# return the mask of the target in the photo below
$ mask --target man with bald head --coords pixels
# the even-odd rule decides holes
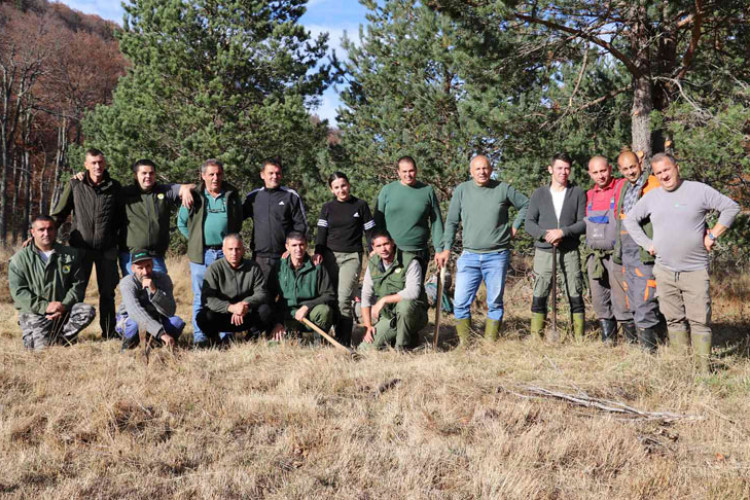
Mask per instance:
[[[711,315],[711,305],[709,285],[708,256],[716,241],[732,224],[740,209],[737,203],[708,185],[698,182],[682,180],[678,164],[671,155],[660,153],[652,157],[651,166],[661,185],[643,197],[628,214],[624,224],[632,239],[644,250],[656,258],[653,273],[656,279],[660,310],[667,319],[670,344],[683,348],[691,344],[700,368],[704,372],[708,372],[712,338],[710,325]],[[718,220],[712,227],[708,226],[706,216],[713,211],[719,212]],[[651,234],[644,230],[643,223],[647,219],[652,228]]]
[[[272,327],[273,313],[270,305],[271,297],[265,285],[265,280],[261,269],[254,261],[244,258],[245,246],[239,234],[231,233],[223,238],[222,249],[224,258],[215,261],[207,267],[202,287],[202,304],[196,318],[197,324],[208,337],[210,345],[217,345],[220,332],[249,332],[249,336],[258,336]],[[227,336],[221,341],[226,344],[231,337]]]
[[[493,168],[487,156],[480,155],[473,158],[470,163],[470,174],[472,179],[457,186],[454,190],[444,230],[443,245],[444,250],[435,257],[440,266],[447,264],[459,224],[463,226],[462,238],[463,251],[457,262],[457,270],[454,301],[458,337],[463,346],[469,341],[471,325],[470,309],[482,280],[486,285],[488,311],[484,334],[486,339],[493,341],[498,337],[504,313],[503,300],[505,280],[510,261],[511,241],[525,220],[529,199],[509,184],[491,178]],[[511,224],[508,211],[512,205],[518,212]]]
[[[628,306],[633,314],[634,328],[624,324],[623,329],[630,343],[639,343],[643,349],[653,352],[656,348],[658,337],[658,327],[661,320],[656,294],[656,283],[653,273],[654,258],[646,251],[640,248],[623,225],[623,221],[639,200],[648,192],[659,187],[659,182],[648,170],[644,170],[640,159],[633,151],[625,150],[618,157],[619,170],[626,180],[620,188],[615,214],[617,222],[616,239],[613,255],[613,264],[622,266],[620,277],[627,294]],[[653,230],[649,218],[644,218],[639,224],[646,234],[653,235]]]
[[[589,253],[586,257],[587,272],[594,310],[601,325],[601,337],[603,342],[610,345],[615,342],[618,322],[623,326],[623,331],[633,332],[632,314],[627,306],[626,294],[621,282],[622,266],[613,263],[612,255],[616,240],[617,221],[614,215],[620,192],[624,179],[614,179],[611,166],[605,157],[598,155],[590,159],[588,165],[589,174],[595,186],[587,191],[586,218],[586,246]]]

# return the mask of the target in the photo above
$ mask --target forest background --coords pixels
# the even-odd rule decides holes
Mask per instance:
[[[395,178],[394,159],[407,153],[417,158],[421,179],[435,186],[446,209],[453,187],[468,178],[468,159],[481,152],[493,159],[498,177],[529,193],[546,180],[548,159],[557,151],[567,151],[575,158],[574,179],[587,188],[586,159],[597,153],[614,160],[623,147],[650,154],[666,150],[678,156],[685,177],[708,183],[739,201],[744,209],[730,236],[722,241],[715,258],[738,263],[747,263],[750,246],[750,90],[748,4],[743,1],[590,1],[404,0],[359,2],[367,9],[366,22],[341,42],[344,53],[331,53],[328,33],[313,35],[300,22],[307,0],[283,0],[275,2],[228,1],[134,0],[126,4],[123,26],[44,0],[13,0],[0,3],[0,167],[4,189],[0,197],[0,240],[11,245],[25,236],[31,216],[49,211],[72,173],[81,169],[83,148],[96,147],[105,151],[112,174],[124,183],[131,183],[130,164],[141,157],[156,160],[162,181],[195,181],[201,161],[213,156],[225,162],[228,180],[247,192],[260,184],[257,172],[262,159],[276,157],[285,165],[285,183],[301,192],[313,224],[322,204],[331,198],[325,178],[335,169],[350,173],[356,195],[371,202],[381,185]],[[335,87],[341,101],[335,126],[313,114],[325,90]],[[174,230],[173,250],[183,244]]]

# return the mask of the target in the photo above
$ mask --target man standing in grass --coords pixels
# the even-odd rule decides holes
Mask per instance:
[[[73,213],[73,225],[69,239],[70,246],[81,250],[84,290],[87,285],[93,268],[95,265],[99,298],[99,316],[103,340],[115,337],[115,289],[119,281],[117,265],[119,232],[122,228],[121,184],[109,176],[104,155],[101,151],[93,148],[86,151],[84,165],[86,173],[82,181],[75,177],[67,183],[57,204],[50,214],[55,220],[58,228],[62,225],[70,214]]]
[[[594,156],[588,162],[588,172],[595,186],[587,191],[586,216],[586,266],[594,311],[601,325],[601,338],[604,343],[611,345],[615,343],[618,323],[623,326],[623,331],[633,335],[633,315],[627,305],[628,301],[622,281],[623,270],[622,266],[613,262],[613,252],[617,238],[618,223],[615,216],[622,186],[625,181],[621,179],[617,180],[612,176],[612,167],[604,156]]]
[[[432,187],[417,180],[417,168],[415,160],[409,156],[403,156],[397,162],[398,181],[391,182],[382,188],[376,200],[374,217],[377,228],[389,232],[399,249],[417,255],[421,264],[423,279],[430,257],[428,242],[431,236],[436,255],[442,251],[443,222],[438,199]]]
[[[623,221],[640,199],[647,193],[659,187],[658,179],[642,168],[641,159],[631,151],[623,151],[618,158],[618,166],[626,181],[621,187],[615,213],[617,222],[615,246],[613,252],[613,266],[621,266],[620,279],[625,290],[629,308],[632,313],[632,322],[623,322],[623,330],[630,343],[639,343],[642,349],[652,352],[656,351],[659,325],[661,321],[656,293],[656,282],[653,272],[655,258],[646,250],[641,248],[625,228]],[[648,237],[653,237],[653,228],[649,218],[644,218],[638,223]]]
[[[583,338],[584,324],[583,279],[580,266],[580,255],[578,249],[581,235],[585,233],[585,220],[586,196],[583,190],[569,181],[572,161],[566,153],[561,153],[554,156],[548,168],[551,178],[551,183],[536,189],[530,200],[525,227],[534,240],[535,249],[534,260],[534,272],[535,276],[532,306],[531,335],[538,338],[542,333],[546,317],[548,299],[553,279],[558,279],[552,273],[554,255],[557,259],[557,271],[562,278],[572,314],[574,334],[577,340]]]
[[[209,265],[223,257],[222,246],[223,238],[229,233],[239,233],[243,220],[242,200],[237,189],[223,180],[224,174],[223,164],[215,159],[208,159],[201,167],[201,176],[203,181],[194,192],[194,203],[191,209],[181,206],[178,217],[178,229],[188,240],[187,254],[189,258],[193,296],[193,343],[195,347],[206,347],[210,344],[208,339],[203,333],[196,319],[202,303],[201,296],[204,276]]]
[[[388,233],[383,231],[375,231],[372,238],[373,255],[369,261],[363,283],[361,299],[362,315],[366,331],[363,341],[360,345],[359,349],[381,348],[391,344],[398,350],[403,350],[415,344],[417,334],[428,322],[427,313],[428,303],[424,289],[420,259],[417,255],[399,249]]]
[[[482,280],[486,285],[488,310],[485,328],[485,339],[495,341],[499,333],[504,312],[503,299],[505,280],[510,261],[511,241],[525,220],[528,203],[528,198],[506,183],[491,179],[492,167],[487,157],[480,155],[470,161],[470,172],[472,179],[457,186],[453,193],[445,226],[442,252],[436,256],[436,261],[441,268],[448,263],[459,222],[463,225],[463,251],[457,262],[457,271],[454,302],[457,333],[462,346],[469,341],[471,323],[470,309]],[[508,212],[511,206],[519,210],[511,226]]]
[[[41,350],[56,343],[70,344],[75,342],[80,331],[90,324],[95,316],[94,307],[83,303],[86,287],[80,251],[56,242],[57,224],[51,216],[41,215],[34,219],[31,229],[32,241],[11,258],[8,268],[9,285],[15,308],[19,311],[19,322],[22,332],[24,347],[28,349]]]
[[[686,347],[691,343],[700,368],[703,372],[708,372],[712,340],[710,286],[708,254],[717,240],[732,224],[739,211],[737,203],[706,184],[681,179],[678,163],[671,155],[660,153],[652,157],[651,164],[654,174],[660,182],[660,188],[652,190],[640,199],[628,214],[624,224],[631,237],[643,248],[656,257],[654,269],[660,310],[667,320],[670,345]],[[710,229],[705,218],[710,211],[719,211],[719,219]],[[653,226],[653,237],[646,234],[639,222],[648,218]]]
[[[135,183],[122,188],[122,195],[124,222],[121,235],[120,254],[120,268],[123,276],[132,273],[130,258],[133,252],[138,249],[147,250],[152,258],[153,270],[166,274],[167,270],[164,257],[169,245],[170,235],[170,222],[172,211],[180,202],[188,209],[192,206],[193,198],[191,190],[195,188],[195,184],[156,184],[156,164],[148,159],[142,159],[135,162],[132,167]]]

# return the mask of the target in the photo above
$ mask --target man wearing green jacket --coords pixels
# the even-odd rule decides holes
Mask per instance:
[[[428,242],[431,236],[436,255],[442,251],[443,222],[438,199],[432,187],[417,180],[417,168],[415,160],[409,156],[403,156],[397,162],[397,169],[399,180],[388,184],[382,188],[376,200],[374,216],[376,227],[391,234],[398,248],[419,256],[423,279],[430,257]]]
[[[170,235],[170,222],[172,211],[180,202],[188,209],[192,206],[193,198],[191,190],[195,188],[195,184],[156,184],[156,164],[148,159],[142,159],[135,162],[132,167],[135,183],[122,188],[122,197],[124,222],[120,237],[120,248],[119,261],[123,277],[132,273],[130,256],[136,250],[147,250],[152,259],[153,270],[160,273],[167,273],[164,257],[169,245]]]
[[[384,231],[376,231],[371,239],[374,254],[369,261],[363,283],[361,301],[363,322],[366,328],[366,334],[359,348],[363,350],[393,345],[397,350],[403,350],[415,344],[417,333],[428,324],[427,312],[428,304],[423,284],[421,262],[417,255],[399,249],[389,234]]]
[[[201,167],[201,176],[203,181],[194,192],[194,203],[191,209],[181,206],[178,217],[178,229],[188,240],[187,252],[190,262],[191,279],[193,296],[193,346],[198,347],[207,347],[210,343],[195,319],[202,306],[201,293],[204,277],[207,267],[224,256],[222,250],[223,238],[228,234],[240,232],[243,220],[242,200],[238,190],[223,180],[224,174],[223,164],[214,158],[205,161]]]
[[[324,266],[314,265],[307,251],[307,241],[305,235],[299,232],[293,231],[287,235],[285,247],[289,255],[281,259],[278,277],[280,291],[279,308],[280,319],[273,331],[275,340],[280,340],[287,331],[306,332],[310,329],[301,322],[306,318],[322,330],[327,332],[335,320],[335,308],[337,297],[333,284]]]
[[[211,346],[220,342],[219,333],[245,331],[256,337],[271,327],[273,315],[270,303],[271,299],[266,288],[262,272],[259,266],[252,260],[244,259],[245,251],[244,243],[238,234],[229,234],[223,238],[223,257],[209,265],[206,271],[202,289],[202,306],[195,318],[204,334],[208,336]],[[224,337],[221,341],[227,343],[231,337]]]
[[[463,346],[469,339],[471,322],[470,309],[482,280],[487,288],[487,300],[488,310],[485,328],[485,339],[496,341],[504,314],[503,299],[505,280],[510,261],[511,240],[525,220],[529,198],[506,183],[491,179],[492,167],[487,156],[479,155],[470,161],[470,172],[472,179],[457,186],[453,193],[445,226],[442,253],[435,257],[440,266],[447,264],[459,223],[463,223],[463,251],[457,262],[457,272],[454,298],[456,326],[460,342]],[[519,210],[512,224],[509,219],[508,209],[512,206]]]
[[[56,343],[69,344],[75,342],[79,333],[92,322],[95,316],[94,307],[83,303],[86,285],[79,250],[56,243],[57,226],[53,217],[41,215],[35,218],[31,227],[32,242],[18,252],[11,258],[8,268],[9,285],[14,304],[19,313],[19,324],[22,330],[23,342],[26,349],[41,350]]]

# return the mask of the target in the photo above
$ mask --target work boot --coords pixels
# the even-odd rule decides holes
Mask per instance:
[[[122,341],[121,351],[124,352],[130,349],[132,349],[138,346],[140,342],[139,335],[134,335],[131,337],[123,337],[123,343]]]
[[[533,312],[531,320],[530,335],[532,339],[539,340],[542,338],[545,324],[546,316],[544,313]]]
[[[693,352],[699,371],[704,374],[708,374],[710,371],[710,358],[712,343],[712,336],[710,332],[706,334],[698,333],[691,333],[691,339]]]
[[[626,321],[620,323],[621,330],[625,338],[629,344],[638,344],[638,336],[636,327],[633,321]]]
[[[335,328],[337,341],[343,345],[349,347],[351,343],[351,339],[353,327],[353,319],[349,317],[341,317],[338,321]]]
[[[611,346],[615,344],[617,328],[617,323],[615,319],[600,319],[600,323],[602,331],[601,334],[602,342],[607,345]]]
[[[690,344],[690,337],[687,331],[678,331],[668,330],[669,346],[671,350],[677,353],[684,354],[688,351]]]
[[[576,341],[582,341],[584,338],[584,334],[585,320],[584,313],[572,313],[573,323],[573,327],[574,337]]]
[[[457,320],[456,325],[456,329],[459,340],[459,344],[462,348],[468,346],[469,341],[471,333],[471,318],[465,318]]]
[[[493,342],[497,340],[502,323],[501,320],[495,320],[487,318],[485,326],[484,339]]]
[[[639,329],[639,342],[642,349],[648,353],[653,354],[656,352],[657,348],[658,333],[655,327],[651,327],[649,328]]]

